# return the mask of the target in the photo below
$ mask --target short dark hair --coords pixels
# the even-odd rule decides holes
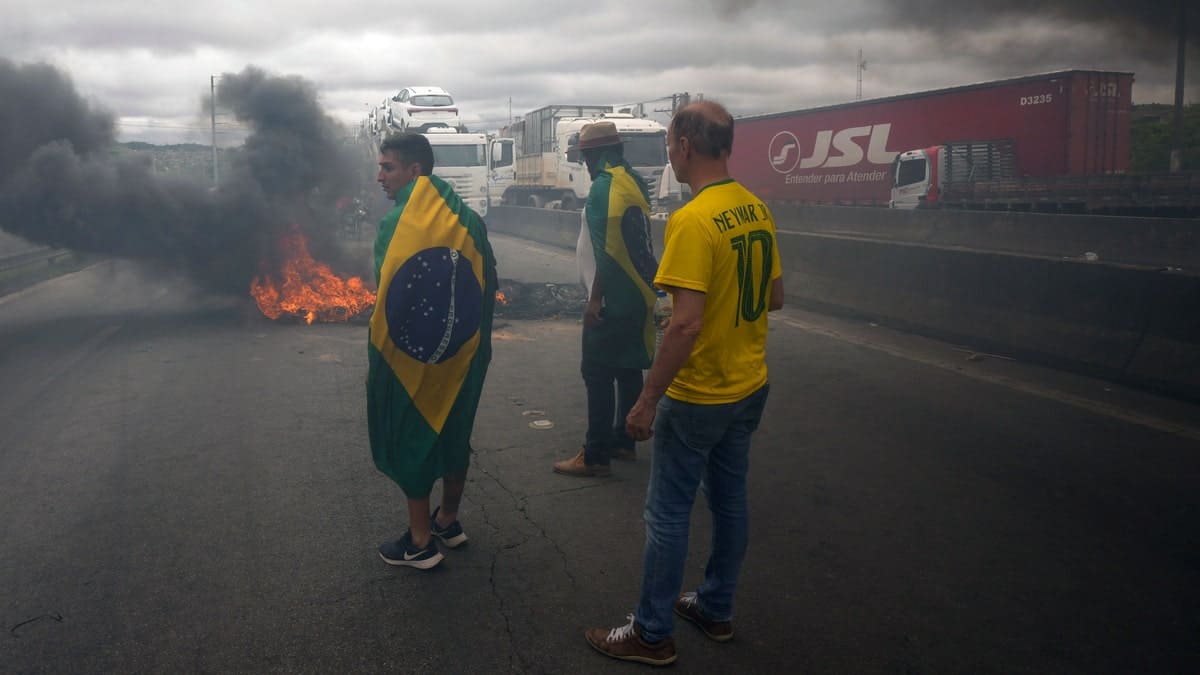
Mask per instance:
[[[687,138],[697,153],[716,159],[721,158],[722,153],[732,153],[734,124],[733,118],[722,105],[714,101],[706,100],[689,105],[675,114],[670,123],[670,129],[676,139]]]
[[[402,161],[421,164],[421,175],[430,175],[434,167],[434,157],[431,145],[425,135],[409,132],[389,135],[380,145],[380,153],[385,154],[391,152],[398,156]]]

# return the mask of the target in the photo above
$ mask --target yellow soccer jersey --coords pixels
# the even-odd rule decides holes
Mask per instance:
[[[665,246],[654,285],[699,291],[707,294],[702,327],[690,356],[669,387],[667,394],[678,400],[702,404],[734,403],[766,384],[765,346],[767,334],[767,311],[772,280],[782,276],[774,222],[765,204],[732,179],[704,187],[690,202],[672,214],[665,231]]]

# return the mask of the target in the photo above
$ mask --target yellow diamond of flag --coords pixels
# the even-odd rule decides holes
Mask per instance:
[[[468,230],[428,177],[419,176],[396,225],[381,266],[379,290],[370,324],[370,338],[434,433],[440,433],[469,371],[480,340],[479,330],[483,308],[484,260]]]

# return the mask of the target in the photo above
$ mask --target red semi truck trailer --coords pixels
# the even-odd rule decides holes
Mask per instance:
[[[933,159],[928,174],[935,170],[940,146],[983,142],[1006,149],[1007,178],[1123,175],[1129,166],[1132,73],[1070,70],[777,114],[739,118],[735,125],[735,147],[730,163],[731,174],[765,200],[801,203],[889,206],[897,161],[903,153],[918,151]],[[926,192],[932,186],[937,197],[936,176],[926,175]]]

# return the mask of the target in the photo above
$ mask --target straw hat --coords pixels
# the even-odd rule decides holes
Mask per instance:
[[[578,148],[584,150],[614,145],[620,145],[622,141],[613,122],[603,121],[585,125],[580,131]]]

